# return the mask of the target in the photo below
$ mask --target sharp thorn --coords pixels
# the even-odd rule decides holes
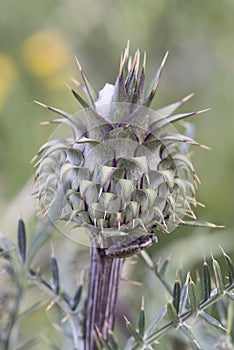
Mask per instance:
[[[195,114],[198,115],[206,112],[211,110],[211,108],[206,108],[208,109],[204,109],[196,112]]]
[[[181,103],[185,103],[186,102],[194,96],[194,93],[190,93],[190,94],[181,99]]]
[[[33,102],[42,107],[48,109],[49,107],[49,106],[36,100],[33,101]]]
[[[142,68],[143,66],[144,73],[146,69],[146,52],[144,52],[143,63]]]
[[[83,70],[81,65],[77,57],[78,56],[75,56],[76,62],[78,67],[81,73],[82,71],[83,73]]]
[[[161,64],[161,68],[163,68],[167,59],[169,52],[168,50],[164,56],[163,60]]]

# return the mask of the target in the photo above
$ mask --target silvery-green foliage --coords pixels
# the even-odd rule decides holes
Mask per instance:
[[[68,320],[72,331],[73,343],[76,349],[80,349],[79,340],[82,331],[81,318],[82,318],[81,311],[82,284],[78,285],[74,295],[70,295],[61,285],[60,280],[59,263],[55,257],[51,256],[49,264],[50,277],[44,276],[40,271],[31,265],[32,257],[37,255],[41,245],[34,245],[35,239],[27,245],[27,236],[24,221],[19,218],[18,225],[18,240],[17,245],[5,238],[1,239],[0,244],[1,281],[0,294],[0,303],[1,307],[0,320],[1,329],[0,334],[0,346],[1,350],[8,350],[13,349],[22,350],[31,349],[33,345],[41,342],[40,334],[34,337],[30,337],[24,344],[19,345],[17,335],[19,329],[22,322],[36,312],[42,308],[48,308],[48,301],[50,306],[56,305],[63,316],[69,315]],[[28,308],[24,309],[23,304],[27,291],[31,289],[33,285],[47,297],[41,298],[35,302]],[[36,238],[41,235],[41,232],[47,229],[47,225],[43,225],[42,231],[36,233]],[[66,337],[66,326],[60,330]],[[53,348],[57,347],[54,343]]]
[[[129,338],[124,348],[126,350],[155,349],[160,348],[160,340],[165,337],[173,344],[183,343],[184,349],[220,349],[232,350],[234,346],[234,335],[233,331],[234,319],[233,309],[234,305],[234,264],[229,256],[223,251],[222,263],[225,264],[224,270],[220,268],[220,264],[213,256],[209,263],[205,260],[195,280],[193,280],[190,274],[180,270],[174,283],[167,276],[167,272],[170,268],[170,259],[153,261],[149,254],[145,252],[142,255],[149,269],[153,271],[165,288],[165,293],[170,296],[168,301],[159,311],[155,310],[155,316],[149,325],[147,321],[147,317],[144,304],[148,301],[142,303],[139,313],[139,318],[134,323],[126,319],[126,327],[129,333]],[[65,316],[69,322],[70,332],[65,325],[59,328],[64,337],[71,336],[70,343],[77,349],[82,349],[82,310],[83,306],[82,285],[78,285],[74,295],[69,294],[60,279],[59,262],[53,255],[50,259],[50,276],[45,276],[39,271],[27,264],[30,253],[30,245],[26,244],[27,240],[24,222],[20,218],[18,226],[18,241],[17,245],[6,239],[2,239],[0,252],[1,266],[9,280],[1,288],[1,313],[5,317],[0,319],[1,323],[0,341],[1,349],[8,350],[12,348],[12,344],[18,349],[28,349],[41,341],[39,333],[37,338],[29,338],[25,344],[18,348],[13,344],[18,344],[14,334],[16,329],[20,327],[22,321],[41,308],[51,305],[56,305],[61,312],[61,318]],[[21,302],[24,298],[25,294],[32,284],[42,291],[47,297],[36,302],[27,309],[22,308]],[[115,334],[111,330],[108,343],[99,331],[99,349],[122,349]],[[55,344],[51,344],[52,348],[56,348]],[[11,279],[11,287],[8,283]]]
[[[137,327],[130,325],[128,320],[128,329],[131,337],[125,348],[126,350],[149,349],[157,349],[156,343],[164,336],[169,333],[173,345],[173,334],[172,330],[176,331],[176,340],[181,338],[181,342],[187,343],[186,349],[209,349],[213,348],[222,349],[234,349],[233,335],[234,315],[233,316],[234,284],[234,265],[230,257],[223,251],[223,257],[228,275],[228,279],[221,270],[220,265],[216,259],[212,257],[211,268],[205,260],[195,282],[188,272],[184,279],[184,274],[179,274],[173,285],[169,284],[165,274],[169,261],[167,260],[153,262],[148,254],[145,251],[143,255],[148,265],[160,279],[166,290],[172,297],[167,303],[156,315],[154,319],[147,329],[144,325],[144,333],[140,321]],[[139,316],[139,321],[142,317],[143,309],[141,308]]]

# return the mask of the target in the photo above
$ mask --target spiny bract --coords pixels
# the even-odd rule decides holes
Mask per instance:
[[[41,156],[36,175],[36,193],[43,211],[48,212],[59,199],[61,207],[59,218],[73,222],[78,227],[85,227],[94,242],[102,247],[107,247],[113,244],[123,245],[142,236],[154,234],[158,231],[169,232],[180,224],[184,224],[183,218],[185,215],[195,218],[191,205],[196,205],[195,192],[197,177],[186,150],[186,144],[201,145],[186,135],[179,134],[170,124],[188,117],[199,114],[203,111],[179,114],[173,112],[193,95],[190,95],[176,102],[155,111],[149,108],[157,90],[162,70],[166,60],[166,54],[154,78],[148,88],[144,89],[146,55],[142,61],[138,49],[133,59],[129,55],[129,47],[127,47],[121,57],[119,73],[114,85],[108,84],[96,95],[83,70],[78,61],[83,84],[76,83],[85,92],[88,102],[78,93],[71,88],[71,92],[84,109],[75,115],[40,103],[39,104],[61,116],[57,119],[52,120],[48,123],[64,123],[70,127],[72,134],[69,138],[50,140],[39,149],[37,156]],[[65,195],[62,201],[57,196],[61,192]]]

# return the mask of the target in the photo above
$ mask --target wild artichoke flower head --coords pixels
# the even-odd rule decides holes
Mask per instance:
[[[141,59],[139,49],[132,60],[127,47],[121,57],[119,72],[115,85],[108,84],[96,95],[79,63],[78,63],[83,81],[79,86],[86,94],[87,101],[76,90],[70,89],[74,96],[82,107],[82,111],[73,115],[61,110],[41,104],[44,107],[58,114],[59,118],[51,120],[50,123],[59,123],[68,125],[71,130],[71,136],[61,139],[53,139],[42,146],[37,153],[40,158],[36,175],[36,193],[43,211],[49,214],[54,205],[60,208],[55,218],[73,222],[76,227],[85,228],[93,243],[101,247],[119,246],[124,247],[131,242],[137,242],[136,247],[144,248],[159,231],[170,232],[179,225],[185,223],[184,216],[195,218],[192,207],[197,204],[195,197],[195,189],[198,178],[184,146],[192,144],[202,146],[188,136],[178,133],[171,124],[182,119],[199,114],[204,111],[175,114],[176,109],[189,99],[190,95],[172,104],[156,110],[149,109],[157,90],[162,70],[166,60],[167,53],[149,87],[145,89],[145,74],[146,56]]]

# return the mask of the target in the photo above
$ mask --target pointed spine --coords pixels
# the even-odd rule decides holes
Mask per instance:
[[[95,105],[94,100],[90,91],[88,84],[88,80],[79,61],[77,57],[75,57],[76,59],[77,64],[80,71],[81,76],[84,83],[86,93],[91,106],[94,108],[92,109],[96,109]]]
[[[144,106],[149,107],[156,93],[159,83],[162,72],[166,61],[169,53],[169,51],[167,51],[157,72],[149,87],[147,92],[146,95],[145,99],[143,103]]]

